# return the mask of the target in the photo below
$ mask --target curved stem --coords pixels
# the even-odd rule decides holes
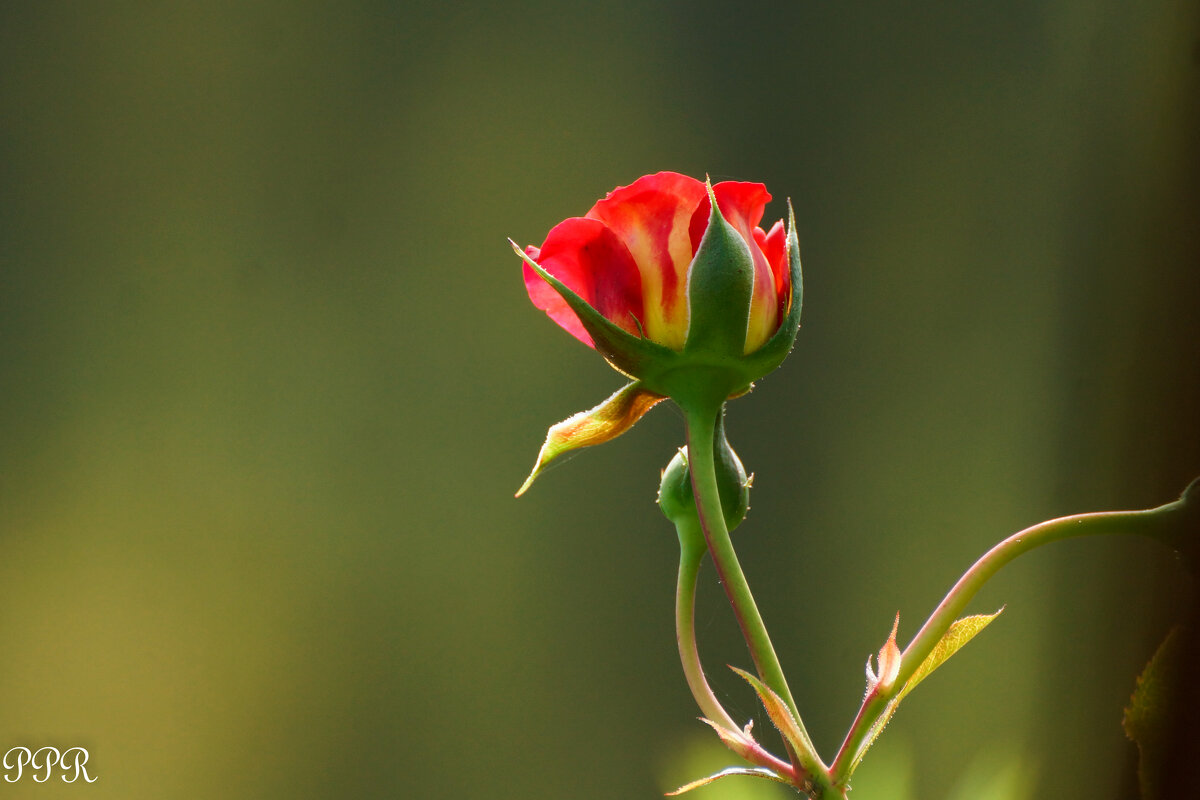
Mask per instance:
[[[1078,536],[1120,533],[1145,535],[1170,541],[1174,528],[1185,524],[1186,495],[1179,500],[1153,509],[1131,511],[1097,512],[1068,516],[1040,523],[1010,536],[989,550],[962,576],[933,612],[902,653],[900,670],[889,693],[871,692],[864,701],[830,769],[834,783],[839,786],[848,781],[858,753],[871,729],[886,709],[891,698],[901,690],[930,654],[973,597],[997,571],[1023,553],[1049,543]]]
[[[803,752],[793,754],[800,768],[817,783],[817,792],[827,789],[827,769],[817,754],[804,727],[767,631],[733,547],[725,521],[718,490],[714,454],[717,419],[722,409],[720,403],[710,407],[685,408],[690,472],[703,532],[718,575],[730,602],[758,673],[764,683],[783,699],[791,712],[802,737]]]
[[[676,594],[676,628],[678,648],[684,673],[689,687],[700,709],[709,720],[733,731],[741,730],[715,696],[708,682],[699,658],[695,634],[694,616],[697,579],[702,559],[706,551],[701,547],[682,547],[681,551]],[[698,535],[680,535],[681,541],[698,540]],[[682,524],[694,525],[690,521]]]

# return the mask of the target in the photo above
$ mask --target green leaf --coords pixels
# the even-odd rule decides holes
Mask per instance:
[[[764,768],[731,767],[704,778],[689,783],[671,792],[667,792],[666,796],[676,796],[714,782],[722,778],[733,776],[743,776],[764,778],[781,783],[788,784],[787,780],[768,769]]]
[[[930,654],[912,675],[892,702],[897,703],[922,681],[952,656],[1003,612],[1003,607],[995,613],[975,615],[962,618],[954,622]]]
[[[872,726],[855,757],[847,774],[850,775],[857,768],[866,752],[884,729],[901,702],[915,687],[952,656],[1000,614],[1003,608],[992,614],[973,615],[959,619],[953,623],[931,652],[907,681],[897,694],[889,701],[884,711]]]
[[[785,702],[769,687],[756,677],[745,671],[735,667],[729,667],[737,674],[749,683],[758,695],[770,719],[787,742],[792,752],[800,754],[814,752],[814,747],[805,733],[799,726]]]
[[[1151,800],[1162,796],[1161,784],[1171,746],[1169,738],[1173,704],[1176,700],[1173,689],[1177,684],[1181,662],[1181,635],[1178,628],[1173,628],[1163,641],[1139,677],[1129,705],[1124,714],[1123,727],[1127,736],[1137,744],[1139,753],[1139,784],[1143,800]]]
[[[515,495],[519,497],[527,490],[549,462],[566,452],[583,447],[597,445],[612,440],[628,430],[650,409],[665,398],[660,395],[647,391],[639,381],[633,381],[593,408],[576,414],[550,428],[532,471]]]

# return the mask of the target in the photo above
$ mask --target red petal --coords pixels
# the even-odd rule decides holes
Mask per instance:
[[[770,201],[771,196],[763,184],[742,182],[722,182],[714,185],[713,190],[722,213],[726,220],[738,230],[748,242],[754,242],[751,232],[761,221],[766,203]],[[692,219],[691,230],[693,253],[698,248],[699,242],[707,226],[710,208],[706,195],[701,201]]]
[[[744,182],[722,182],[714,185],[713,190],[720,208],[728,221],[736,228],[748,232],[758,225],[762,218],[766,204],[772,199],[764,184]]]
[[[675,349],[681,349],[687,330],[686,274],[695,250],[689,236],[688,226],[697,207],[706,198],[705,184],[690,177],[668,171],[643,177],[628,186],[617,188],[593,206],[586,216],[603,222],[625,244],[641,273],[644,305],[647,315],[642,321],[648,338]]]
[[[569,218],[551,230],[541,248],[526,247],[526,251],[542,268],[561,281],[613,323],[635,335],[639,334],[637,324],[643,317],[641,280],[636,264],[623,243],[601,222],[584,218]],[[524,275],[527,290],[534,305],[542,309],[558,324],[588,346],[594,347],[594,343],[575,314],[557,292],[526,264]]]
[[[781,219],[771,227],[770,231],[764,234],[761,228],[755,228],[754,235],[767,260],[774,278],[776,292],[779,299],[779,315],[781,320],[786,315],[790,308],[791,295],[789,254],[786,229]]]

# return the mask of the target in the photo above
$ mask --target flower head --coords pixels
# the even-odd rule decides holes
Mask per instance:
[[[612,191],[581,217],[570,218],[553,227],[540,247],[514,248],[524,260],[524,280],[531,300],[565,330],[600,353],[633,382],[607,402],[572,419],[572,426],[551,428],[542,457],[610,439],[627,429],[656,401],[669,396],[681,404],[719,401],[749,391],[754,381],[776,368],[792,347],[799,324],[801,289],[798,241],[793,219],[787,231],[780,220],[765,231],[759,226],[770,195],[762,184],[730,181],[713,185],[673,172],[659,172]],[[588,437],[576,443],[570,437],[586,420]],[[548,458],[540,458],[531,480]]]
[[[525,254],[596,309],[603,316],[621,329],[677,351],[684,349],[689,329],[688,278],[690,268],[710,220],[710,199],[704,183],[678,173],[660,172],[614,190],[582,216],[568,219],[551,229],[542,247],[526,246]],[[782,219],[765,232],[759,225],[770,195],[761,183],[723,182],[711,187],[720,211],[750,251],[753,268],[753,288],[743,352],[754,352],[776,331],[792,300],[787,238]],[[524,269],[526,286],[533,303],[584,344],[595,346],[584,325],[560,294],[527,264]]]

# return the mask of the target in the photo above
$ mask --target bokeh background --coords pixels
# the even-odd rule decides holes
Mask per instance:
[[[1200,469],[1197,243],[1200,15],[1192,2],[826,3],[603,2],[46,2],[0,9],[0,746],[87,746],[96,784],[3,784],[3,797],[156,798],[647,798],[730,762],[698,721],[673,652],[674,533],[653,505],[658,473],[683,438],[680,414],[661,407],[627,436],[548,472],[521,501],[512,499],[549,425],[608,396],[621,379],[529,305],[506,236],[530,244],[616,186],[661,169],[765,182],[775,194],[768,223],[795,203],[805,263],[805,324],[786,366],[732,407],[727,428],[757,482],[739,550],[818,748],[832,755],[861,698],[864,660],[880,646],[898,609],[905,640],[964,568],[997,539],[1049,516],[1169,502]],[[1132,796],[1136,755],[1119,726],[1135,675],[1190,597],[1189,579],[1168,550],[1150,541],[1067,541],[1019,560],[989,585],[972,609],[1008,608],[999,621],[908,701],[862,769],[855,800]],[[749,691],[721,665],[749,661],[709,570],[700,602],[702,649],[719,692],[740,717],[761,716]],[[729,781],[696,797],[779,798],[776,788]]]

